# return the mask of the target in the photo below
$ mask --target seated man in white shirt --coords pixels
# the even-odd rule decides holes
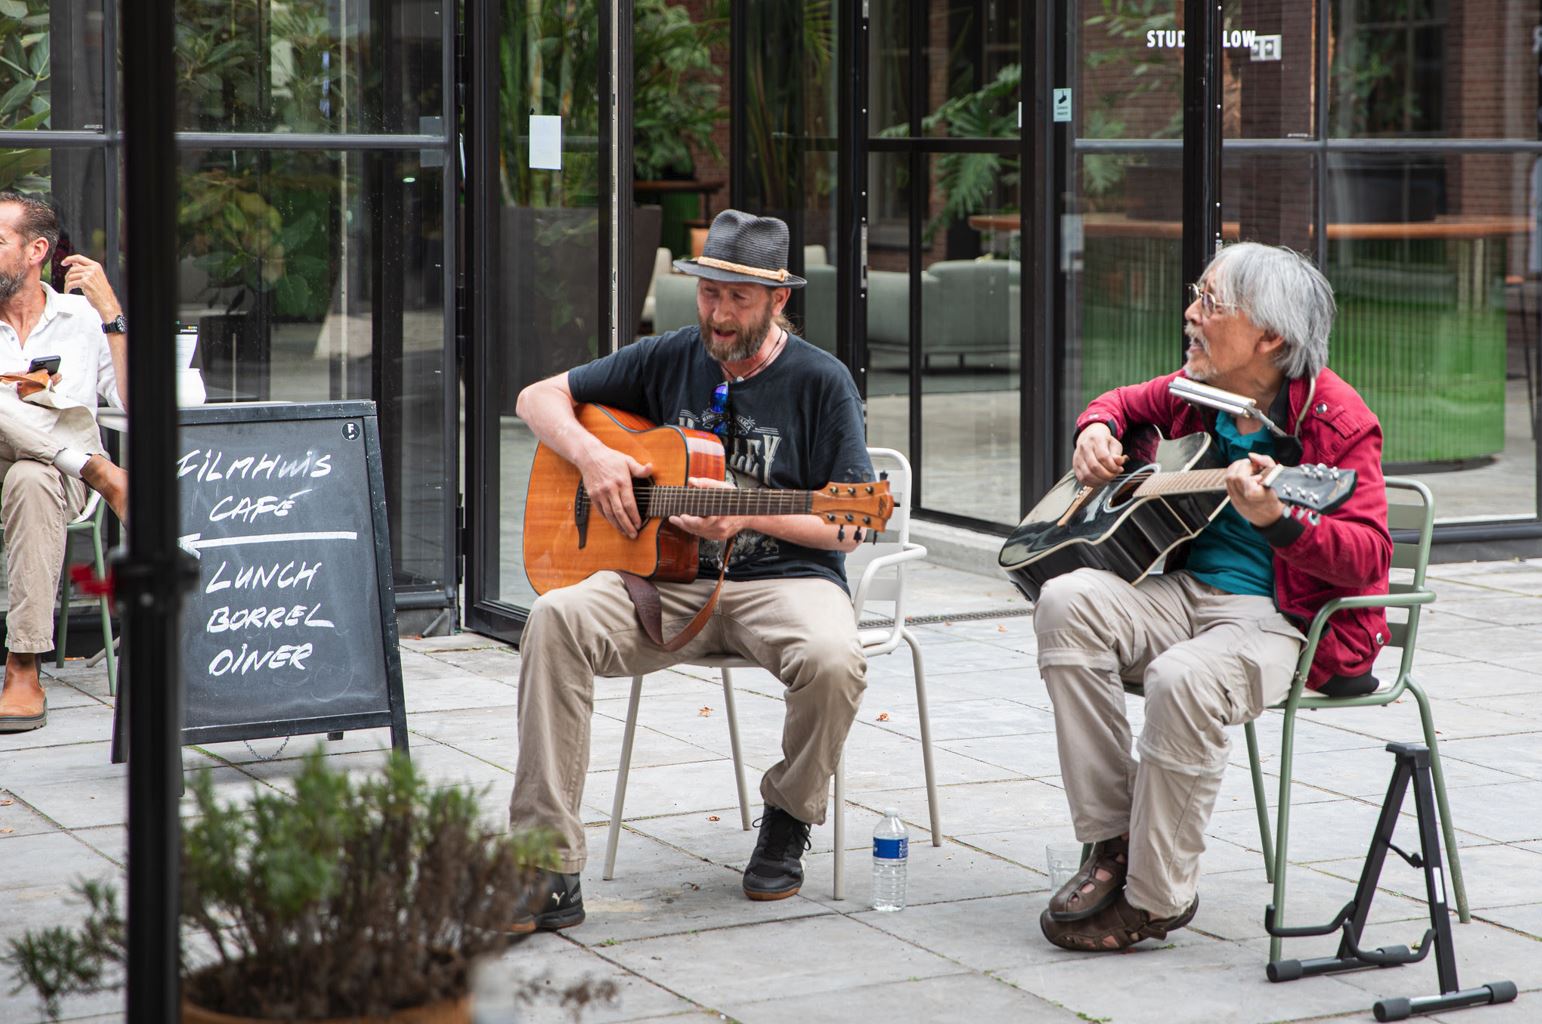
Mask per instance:
[[[32,730],[46,725],[46,701],[38,670],[38,654],[53,649],[54,609],[69,523],[85,508],[87,485],[100,492],[120,518],[124,516],[128,477],[103,454],[94,416],[98,394],[120,404],[120,389],[126,387],[126,352],[123,313],[100,265],[78,253],[65,258],[65,294],[56,291],[41,279],[59,235],[58,215],[48,202],[9,190],[0,192],[0,375],[24,375],[34,359],[58,355],[60,363],[50,388],[38,389],[30,382],[0,381],[0,516],[9,587],[4,685],[0,695],[0,733]]]

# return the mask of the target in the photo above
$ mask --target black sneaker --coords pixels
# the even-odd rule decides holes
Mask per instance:
[[[527,891],[523,909],[507,930],[517,934],[527,934],[536,930],[553,931],[578,925],[585,920],[579,874],[566,874],[544,870],[539,872]]]
[[[798,893],[803,879],[802,855],[810,846],[810,827],[779,808],[767,804],[763,816],[757,824],[760,830],[756,845],[743,876],[743,889],[749,900],[766,901],[785,899]]]

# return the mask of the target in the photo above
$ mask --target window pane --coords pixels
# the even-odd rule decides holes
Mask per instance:
[[[176,40],[178,128],[187,131],[440,132],[443,22],[437,4],[368,3],[362,0],[177,0]]]
[[[1499,0],[1484,4],[1464,4],[1433,0],[1417,3],[1374,3],[1340,0],[1331,4],[1330,131],[1337,137],[1430,137],[1538,139],[1539,59],[1536,38],[1539,16],[1536,0]]]
[[[1538,255],[1531,204],[1539,164],[1533,155],[1451,155],[1445,156],[1336,156],[1329,161],[1328,273],[1340,302],[1330,364],[1359,390],[1383,422],[1387,471],[1419,475],[1434,491],[1440,519],[1535,515],[1536,449],[1533,433],[1537,404]]]
[[[610,339],[605,329],[609,294],[601,291],[602,268],[609,268],[609,254],[601,247],[601,187],[599,75],[604,53],[596,7],[587,3],[572,13],[559,6],[519,0],[504,7],[499,130],[501,202],[493,212],[495,222],[480,226],[490,239],[495,265],[481,268],[485,280],[501,282],[485,371],[498,385],[486,412],[495,450],[483,455],[492,498],[484,506],[489,522],[481,534],[485,597],[528,608],[535,596],[521,564],[523,511],[536,440],[514,411],[521,388],[610,351]],[[531,168],[531,114],[562,116],[560,169]],[[680,308],[694,309],[693,286],[683,294],[661,281],[656,292],[657,314],[674,317]]]
[[[1227,138],[1313,138],[1316,95],[1318,3],[1313,0],[1277,0],[1267,3],[1227,0],[1223,4],[1223,135]]]
[[[1076,35],[1072,64],[1074,76],[1072,113],[1078,137],[1097,139],[1180,138],[1182,133],[1182,22],[1178,3],[1115,4],[1100,0],[1081,0],[1078,6],[1082,20]]]
[[[179,212],[179,318],[199,326],[198,355],[210,401],[375,399],[378,405],[397,587],[442,584],[445,570],[444,532],[452,505],[445,464],[444,345],[442,170],[422,163],[418,154],[267,151],[183,152]]]
[[[1073,209],[1079,211],[1080,237],[1067,237],[1067,306],[1069,347],[1065,375],[1066,436],[1074,436],[1073,421],[1090,400],[1110,388],[1148,379],[1177,368],[1183,356],[1182,321],[1184,286],[1181,256],[1182,216],[1181,153],[1175,150],[1142,154],[1083,151],[1075,163],[1077,189]]]
[[[932,217],[923,229],[920,335],[911,342],[919,347],[922,364],[922,455],[920,501],[927,508],[1008,525],[1019,518],[1021,296],[1016,159],[988,153],[954,153],[928,156],[932,185]],[[976,176],[997,182],[988,195],[965,207],[953,200],[955,182]],[[873,288],[869,307],[883,302]]]
[[[11,0],[0,13],[0,129],[99,130],[102,126],[102,0],[74,0],[68,4],[46,0]],[[0,186],[6,185],[4,167],[0,167]]]
[[[928,114],[922,123],[926,135],[960,138],[1015,138],[1018,134],[1017,118],[1022,66],[1019,53],[1021,4],[994,0],[930,0],[927,19]]]

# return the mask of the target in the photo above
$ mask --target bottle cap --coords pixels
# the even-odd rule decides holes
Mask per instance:
[[[891,817],[896,818],[900,817],[900,812],[896,809],[885,809],[883,813],[885,818]]]

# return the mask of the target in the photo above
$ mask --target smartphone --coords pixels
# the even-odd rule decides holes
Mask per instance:
[[[29,373],[43,370],[51,374],[58,372],[62,358],[57,355],[39,357],[32,359],[28,369]]]

